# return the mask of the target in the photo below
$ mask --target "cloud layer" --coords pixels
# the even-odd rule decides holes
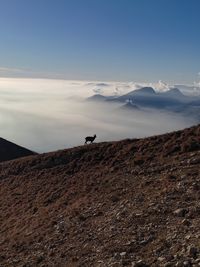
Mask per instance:
[[[38,152],[42,152],[80,145],[84,143],[84,136],[97,134],[97,141],[118,140],[126,138],[135,138],[148,136],[186,127],[191,125],[195,122],[186,120],[181,117],[174,117],[174,115],[165,113],[134,111],[124,113],[120,111],[119,106],[115,104],[106,105],[98,103],[89,103],[84,99],[96,93],[101,93],[105,95],[116,94],[122,94],[145,85],[144,84],[111,82],[110,83],[98,82],[74,81],[43,79],[22,79],[0,78],[0,136],[7,139]],[[157,90],[165,90],[169,86],[161,82],[157,82]]]

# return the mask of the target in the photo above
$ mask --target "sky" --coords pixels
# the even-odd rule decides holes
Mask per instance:
[[[0,0],[0,77],[24,77],[66,79],[78,80],[126,81],[154,82],[160,80],[173,84],[177,83],[190,84],[199,80],[200,64],[200,36],[199,32],[200,18],[199,14],[200,6],[200,0],[66,0]]]

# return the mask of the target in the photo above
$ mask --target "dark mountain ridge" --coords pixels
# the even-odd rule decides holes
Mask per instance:
[[[160,94],[170,97],[171,97],[184,98],[182,97],[186,98],[186,96],[177,88],[173,88],[171,89],[161,93]]]
[[[25,148],[15,144],[2,138],[0,138],[0,162],[14,159],[22,157],[24,157],[36,154],[36,153]]]
[[[144,95],[154,95],[156,94],[155,90],[151,87],[142,87],[144,88],[137,89],[130,92],[124,95],[125,96]]]

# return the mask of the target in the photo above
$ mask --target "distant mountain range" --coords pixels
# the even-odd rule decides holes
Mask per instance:
[[[96,94],[87,99],[88,101],[109,102],[113,102],[122,103],[122,108],[133,110],[146,108],[159,109],[183,114],[185,116],[192,116],[199,121],[200,103],[200,96],[187,96],[182,93],[178,88],[171,88],[170,90],[163,92],[157,92],[151,87],[143,87],[143,88],[131,91],[129,93],[119,96],[105,96],[98,94]]]

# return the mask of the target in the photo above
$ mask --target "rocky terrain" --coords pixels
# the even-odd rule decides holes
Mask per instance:
[[[45,267],[49,266],[56,267],[88,267],[125,266],[140,267],[151,266],[178,267],[200,266],[200,160],[200,125],[185,130],[142,139],[136,139],[87,145],[70,149],[4,162],[0,164],[0,267],[29,267],[38,266]]]

